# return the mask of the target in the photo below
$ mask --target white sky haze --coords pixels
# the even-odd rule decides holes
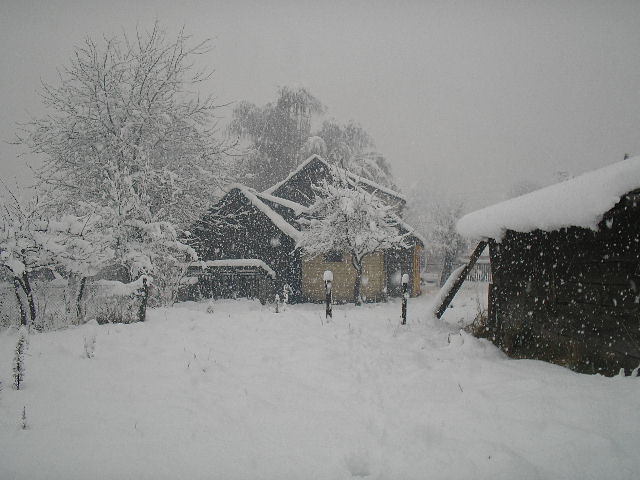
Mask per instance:
[[[99,37],[151,26],[155,19],[171,31],[183,26],[196,40],[212,37],[215,48],[204,60],[217,71],[213,80],[205,87],[223,103],[244,100],[262,104],[274,99],[279,85],[303,84],[328,107],[330,117],[360,122],[392,164],[397,181],[405,190],[419,184],[464,198],[472,209],[501,199],[514,184],[525,179],[540,185],[551,183],[557,170],[576,174],[621,160],[625,153],[640,154],[640,1],[566,1],[532,2],[504,1],[311,2],[291,1],[249,2],[183,1],[4,1],[0,3],[0,105],[0,140],[12,140],[17,124],[43,112],[38,95],[41,80],[56,84],[56,69],[64,65],[85,36]],[[1,177],[6,180],[16,176],[24,184],[29,178],[23,159],[16,159],[16,146],[0,144]]]

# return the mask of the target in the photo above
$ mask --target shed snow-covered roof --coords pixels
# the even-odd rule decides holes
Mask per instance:
[[[424,245],[422,246],[427,246],[427,242],[425,238],[411,226],[405,222],[399,216],[395,215],[393,217],[400,227],[406,231],[412,236],[420,241]]]
[[[596,230],[605,213],[614,207],[625,194],[640,188],[640,155],[614,164],[589,172],[569,180],[543,188],[525,195],[467,214],[457,222],[457,231],[464,237],[501,239],[506,231],[529,232],[536,230],[551,231],[566,227],[576,226]]]
[[[276,275],[275,272],[263,261],[259,259],[223,259],[221,260],[198,261],[190,263],[192,267],[210,268],[233,267],[233,268],[242,267],[253,267],[262,269],[274,279]]]

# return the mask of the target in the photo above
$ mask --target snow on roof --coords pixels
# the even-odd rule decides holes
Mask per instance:
[[[275,184],[262,192],[264,194],[271,194],[277,190],[280,187],[286,183],[294,176],[301,171],[310,163],[315,159],[319,159],[321,161],[326,164],[326,162],[319,156],[314,154],[298,165],[296,169],[289,173],[285,179]]]
[[[290,224],[280,215],[258,198],[256,191],[240,184],[234,184],[229,187],[229,190],[238,189],[250,202],[270,219],[278,229],[279,229],[285,234],[294,240],[298,240],[300,232]]]
[[[467,214],[458,221],[457,229],[460,234],[466,237],[501,239],[506,231],[530,232],[536,230],[552,231],[565,227],[575,226],[596,230],[604,214],[616,205],[623,195],[640,187],[640,155],[584,174],[569,180],[543,188],[525,195]]]
[[[357,183],[365,184],[375,189],[388,195],[393,196],[397,198],[406,202],[406,198],[402,194],[363,177],[357,175],[349,171],[336,166],[333,167],[337,169],[344,170],[347,174],[349,178]]]
[[[318,160],[327,166],[327,167],[335,169],[335,171],[342,171],[346,173],[349,178],[357,183],[365,184],[379,191],[402,200],[406,202],[406,198],[399,193],[391,189],[378,184],[374,182],[335,165],[331,165],[316,153],[304,161],[283,180],[270,187],[262,192],[264,194],[271,194],[283,185],[287,183],[290,179],[301,171],[310,163],[314,160]]]
[[[416,238],[425,246],[427,245],[427,242],[425,238],[412,227],[401,219],[399,216],[395,215],[394,214],[394,218],[396,222],[412,236]]]
[[[276,275],[275,272],[263,261],[259,259],[225,259],[221,260],[197,261],[191,263],[191,266],[204,268],[221,267],[255,267],[263,269],[269,275],[274,279]]]
[[[297,217],[308,210],[308,207],[292,201],[265,193],[255,193],[259,198],[267,200],[276,203],[292,210]]]

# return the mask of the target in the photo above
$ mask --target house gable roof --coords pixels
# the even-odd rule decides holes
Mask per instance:
[[[640,155],[581,175],[569,180],[564,181],[477,211],[464,216],[457,222],[457,229],[460,234],[467,237],[501,239],[507,230],[522,232],[530,232],[536,230],[551,231],[573,226],[596,230],[604,215],[616,205],[625,194],[640,188]]]
[[[294,201],[298,203],[303,203],[308,206],[312,203],[314,198],[311,194],[312,190],[311,185],[316,184],[329,177],[336,178],[344,178],[352,185],[363,188],[371,193],[378,194],[388,203],[406,203],[406,199],[402,195],[395,191],[352,173],[347,170],[328,163],[321,156],[313,155],[304,161],[282,181],[265,190],[263,194],[270,195]]]

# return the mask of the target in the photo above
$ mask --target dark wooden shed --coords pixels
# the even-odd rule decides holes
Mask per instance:
[[[485,239],[489,242],[493,282],[490,286],[487,335],[510,356],[545,360],[588,373],[617,374],[623,367],[627,373],[640,365],[640,156],[471,214],[462,218],[457,227],[461,233]]]

